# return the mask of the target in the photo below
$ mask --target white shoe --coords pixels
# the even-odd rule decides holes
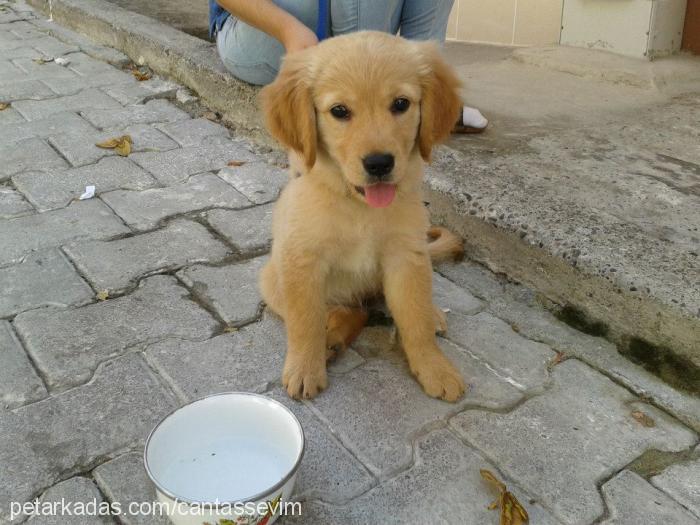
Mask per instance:
[[[466,106],[463,106],[462,113],[462,126],[469,128],[473,128],[476,130],[482,130],[487,127],[489,122],[478,109]]]

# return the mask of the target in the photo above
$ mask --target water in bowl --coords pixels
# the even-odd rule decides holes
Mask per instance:
[[[192,501],[203,502],[228,502],[247,501],[250,497],[270,489],[292,468],[293,460],[272,444],[250,436],[232,436],[225,439],[193,447],[193,456],[177,458],[163,469],[163,479],[168,489],[175,495]]]

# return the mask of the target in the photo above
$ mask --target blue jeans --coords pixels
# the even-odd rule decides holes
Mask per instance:
[[[339,35],[360,30],[377,30],[395,34],[400,33],[405,38],[417,40],[434,40],[444,43],[446,32],[447,22],[454,0],[331,0],[331,35]],[[280,42],[260,30],[230,16],[216,36],[218,52],[226,68],[236,77],[251,84],[264,85],[273,81],[278,71],[281,59],[286,51]],[[275,4],[293,15],[313,31],[317,24],[318,0],[273,0]]]

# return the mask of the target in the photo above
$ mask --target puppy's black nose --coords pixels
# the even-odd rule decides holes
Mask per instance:
[[[394,166],[394,162],[395,160],[393,155],[386,153],[372,153],[362,159],[363,165],[368,174],[374,177],[381,178],[390,174]]]

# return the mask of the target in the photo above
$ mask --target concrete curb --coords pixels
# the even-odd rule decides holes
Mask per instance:
[[[515,233],[489,223],[485,217],[471,216],[464,212],[448,188],[437,188],[428,183],[426,189],[434,217],[468,238],[470,256],[497,272],[502,272],[535,288],[556,304],[581,313],[588,319],[603,323],[608,329],[606,336],[619,345],[620,350],[661,375],[668,366],[677,371],[687,366],[697,374],[700,370],[700,321],[652,296],[628,294],[612,283],[574,267],[561,258],[526,244]],[[257,108],[257,88],[234,79],[221,65],[214,45],[184,33],[152,19],[123,9],[103,0],[52,0],[52,19],[100,42],[124,52],[137,63],[146,63],[156,72],[170,77],[195,91],[206,105],[222,114],[225,122],[260,143],[273,146],[271,138],[265,133]],[[515,59],[547,67],[547,61],[539,55],[524,51]],[[48,14],[49,0],[27,0],[30,4]],[[618,81],[654,85],[654,80],[630,79],[624,75]],[[437,161],[435,171],[441,170]]]
[[[597,324],[605,330],[591,334],[602,335],[616,344],[620,352],[677,387],[682,384],[675,380],[681,375],[686,378],[700,377],[700,355],[697,343],[700,339],[700,322],[648,295],[631,294],[600,277],[580,271],[561,258],[523,242],[516,232],[497,227],[481,218],[465,213],[448,190],[432,186],[429,179],[426,189],[432,216],[437,223],[446,224],[466,240],[466,250],[471,258],[487,266],[490,270],[531,286],[549,300],[564,307],[562,319],[569,322],[571,317],[582,318],[588,327],[575,323],[580,331]]]

